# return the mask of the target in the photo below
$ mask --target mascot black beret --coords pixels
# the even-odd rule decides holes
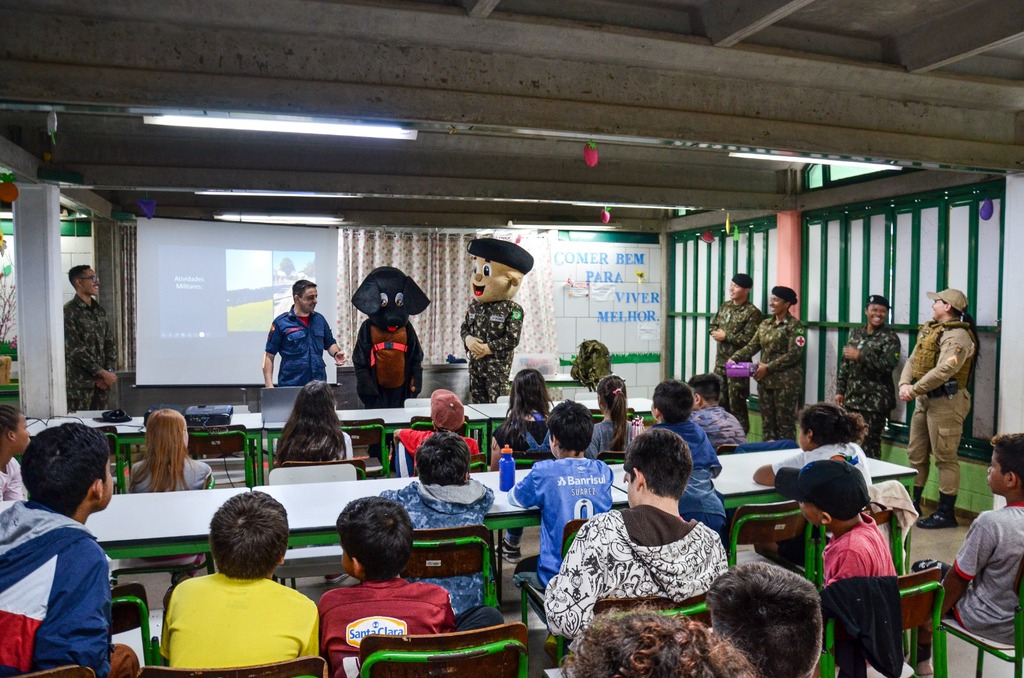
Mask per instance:
[[[525,275],[532,270],[534,263],[532,255],[523,248],[511,242],[494,238],[484,238],[471,240],[467,248],[469,253],[477,257],[503,264],[517,270]]]

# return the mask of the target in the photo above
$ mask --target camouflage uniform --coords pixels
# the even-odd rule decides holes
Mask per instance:
[[[69,411],[106,409],[108,391],[95,387],[96,376],[104,369],[114,371],[116,366],[116,347],[105,311],[95,299],[89,307],[77,295],[64,305],[64,324],[67,402]]]
[[[861,356],[858,360],[840,359],[836,394],[844,396],[844,406],[847,410],[858,413],[864,418],[868,431],[863,442],[863,449],[872,458],[881,459],[880,440],[888,415],[896,404],[896,394],[893,378],[893,371],[899,363],[901,345],[897,334],[887,327],[882,327],[869,334],[863,326],[851,331],[846,345],[860,350]]]
[[[716,449],[723,444],[742,444],[746,442],[746,435],[736,417],[727,411],[720,405],[714,405],[698,410],[694,410],[689,419],[704,430],[712,446]]]
[[[797,410],[802,400],[804,385],[803,357],[806,340],[804,327],[798,319],[788,313],[779,324],[773,315],[759,325],[753,339],[743,348],[731,356],[731,360],[737,362],[749,361],[756,353],[761,352],[760,362],[767,364],[767,374],[757,385],[762,418],[762,431],[764,440],[796,439]]]
[[[514,351],[519,342],[523,319],[523,308],[511,299],[486,303],[471,302],[459,331],[465,345],[466,336],[475,336],[490,348],[492,354],[478,360],[471,358],[469,364],[470,388],[469,403],[495,403],[498,397],[509,393],[509,377]]]
[[[914,480],[915,487],[924,487],[930,474],[929,453],[933,456],[939,475],[939,488],[942,495],[957,496],[960,479],[960,467],[957,454],[965,420],[971,409],[971,396],[967,388],[976,347],[968,325],[957,319],[943,322],[929,321],[918,330],[918,342],[903,368],[899,381],[900,385],[913,384],[912,392],[916,396],[915,409],[911,419],[908,446],[909,464],[919,472]],[[952,398],[936,392],[944,383],[956,379],[958,391]]]
[[[726,378],[725,364],[730,356],[747,345],[754,336],[763,318],[760,310],[748,301],[739,306],[730,300],[726,300],[709,323],[709,333],[722,328],[726,335],[722,342],[718,342],[714,373],[722,377],[724,386],[719,404],[736,417],[745,432],[749,431],[747,400],[750,393],[750,379]]]

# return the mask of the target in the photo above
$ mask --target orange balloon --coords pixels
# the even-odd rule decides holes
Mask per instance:
[[[0,183],[0,202],[4,202],[13,203],[17,198],[19,194],[17,186],[13,183]]]

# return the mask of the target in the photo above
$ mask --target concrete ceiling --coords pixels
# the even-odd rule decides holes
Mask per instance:
[[[965,183],[1024,166],[1024,3],[992,0],[457,0],[444,1],[180,0],[86,3],[75,0],[0,0],[0,163],[28,181],[51,180],[77,186],[78,203],[100,211],[139,212],[134,202],[147,193],[158,201],[157,215],[206,218],[219,211],[333,213],[359,224],[496,227],[508,221],[596,221],[600,208],[562,202],[632,203],[760,212],[809,207],[823,198],[800,195],[799,166],[727,157],[732,147],[808,152],[881,160],[930,169],[928,182]],[[279,114],[404,123],[420,132],[415,142],[157,127],[143,124],[142,111],[175,109]],[[347,193],[363,197],[321,199],[196,196],[199,188]],[[670,211],[614,208],[615,220],[629,228],[659,228]],[[582,163],[583,143],[598,140],[601,160],[594,169]],[[46,133],[48,111],[58,111],[56,146]],[[921,177],[893,182],[907,191],[927,184]]]

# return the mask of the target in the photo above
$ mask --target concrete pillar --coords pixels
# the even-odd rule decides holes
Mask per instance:
[[[1003,339],[999,367],[999,392],[997,432],[1024,432],[1024,362],[1016,358],[1017,347],[1011,338],[1024,336],[1024,310],[1015,302],[1024,286],[1024,267],[1014,265],[1011,253],[1024,252],[1024,174],[1007,175],[1004,208],[1003,250],[1004,254],[1003,274],[1001,282],[1003,300],[1000,323],[1000,332]],[[996,496],[995,508],[1005,504],[1004,499]]]
[[[775,281],[768,281],[771,286],[779,285],[789,287],[797,292],[798,302],[802,300],[800,292],[802,276],[802,234],[801,213],[797,211],[779,211],[777,215],[777,273]],[[791,313],[799,317],[800,313],[799,303],[791,308]]]
[[[13,204],[15,259],[15,277],[17,298],[19,335],[18,339],[19,385],[22,408],[26,416],[44,418],[67,413],[62,298],[62,281],[66,273],[61,267],[60,214],[59,190],[56,186],[18,183],[19,197]]]

